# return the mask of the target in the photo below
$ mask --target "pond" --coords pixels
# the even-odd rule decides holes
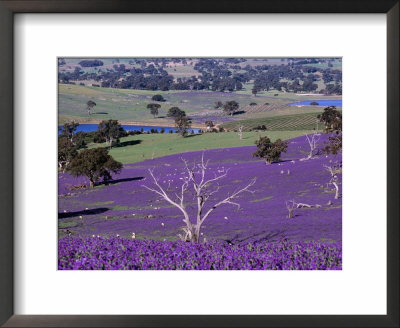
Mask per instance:
[[[125,125],[121,125],[125,131],[141,131],[143,128],[143,132],[151,131],[153,129],[158,131],[159,132],[163,129],[164,129],[165,133],[169,133],[171,131],[176,132],[175,128],[168,127],[152,126],[143,126]],[[81,124],[77,127],[76,132],[92,132],[97,130],[98,125],[96,124]],[[188,129],[189,133],[193,130],[194,133],[198,133],[199,129]],[[62,129],[62,126],[59,127]]]
[[[324,99],[326,100],[310,100],[298,102],[291,103],[288,105],[293,106],[309,106],[311,102],[315,102],[319,104],[314,106],[318,107],[324,107],[331,106],[342,107],[342,99],[338,99],[334,100],[333,99],[329,100]]]

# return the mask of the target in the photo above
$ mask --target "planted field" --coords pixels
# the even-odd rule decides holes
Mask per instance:
[[[308,130],[312,130],[316,128],[321,129],[323,128],[320,124],[317,128],[317,115],[320,113],[310,113],[302,114],[271,117],[260,118],[254,119],[242,120],[234,122],[230,122],[222,124],[222,127],[228,130],[235,130],[239,124],[243,125],[244,127],[243,131],[249,131],[261,125],[265,125],[268,131],[291,131]]]

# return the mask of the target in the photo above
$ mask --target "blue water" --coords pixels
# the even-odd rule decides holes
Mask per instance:
[[[125,131],[139,131],[143,128],[143,132],[151,131],[151,129],[157,129],[158,132],[160,132],[162,128],[163,128],[165,132],[163,133],[168,133],[172,130],[174,133],[177,129],[167,127],[151,126],[139,126],[125,125],[121,125]],[[89,132],[96,131],[98,126],[97,124],[81,124],[77,127],[76,132]],[[198,129],[188,129],[189,133],[193,130],[194,133],[198,133]],[[62,126],[59,127],[62,128]]]
[[[315,107],[320,107],[331,106],[342,107],[342,101],[341,99],[337,100],[312,100],[297,102],[288,104],[292,106],[301,105],[310,105],[311,102],[317,102],[318,104],[319,105]]]

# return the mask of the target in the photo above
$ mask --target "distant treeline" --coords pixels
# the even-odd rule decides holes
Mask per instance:
[[[93,80],[100,83],[101,87],[129,89],[156,90],[166,91],[171,90],[190,90],[235,91],[243,89],[243,84],[253,81],[254,85],[252,92],[256,94],[261,91],[273,89],[281,91],[294,92],[314,92],[318,87],[316,81],[322,79],[326,86],[322,93],[331,94],[342,94],[342,71],[328,67],[324,69],[304,65],[309,64],[316,64],[326,60],[332,66],[328,59],[307,59],[302,60],[294,59],[289,59],[287,64],[275,65],[239,66],[247,59],[231,58],[217,59],[203,58],[194,63],[189,59],[145,59],[130,60],[129,64],[141,67],[127,68],[125,64],[119,64],[119,60],[114,62],[113,68],[97,68],[104,63],[99,60],[84,60],[79,63],[82,67],[96,67],[97,73],[86,73],[76,66],[74,72],[59,72],[59,83],[67,83],[75,81]],[[164,69],[170,61],[187,65],[193,65],[193,69],[200,73],[196,76],[175,78]]]
[[[94,67],[103,66],[104,63],[102,61],[98,60],[84,60],[79,62],[79,65],[83,67]]]

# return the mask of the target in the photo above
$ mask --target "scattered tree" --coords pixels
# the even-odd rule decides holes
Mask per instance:
[[[71,140],[64,136],[62,136],[58,138],[58,165],[60,170],[64,173],[68,169],[69,165],[74,158],[78,153],[77,150],[77,146],[73,144]]]
[[[259,130],[263,131],[267,130],[267,129],[266,125],[259,125],[257,126],[252,128],[251,130],[257,131],[261,131]]]
[[[75,133],[74,132],[72,139],[73,144],[78,148],[76,149],[86,148],[86,143],[85,139],[88,137],[87,134],[87,133],[80,131]]]
[[[242,188],[234,192],[230,195],[220,201],[215,200],[212,206],[206,212],[204,207],[211,196],[219,194],[220,188],[217,182],[227,176],[229,170],[223,170],[222,174],[209,177],[208,168],[208,161],[204,162],[204,154],[199,164],[194,163],[193,167],[189,167],[188,163],[184,161],[186,174],[183,178],[183,182],[178,193],[175,193],[176,199],[167,193],[169,186],[163,187],[160,182],[155,176],[153,170],[150,169],[149,172],[153,180],[155,187],[143,186],[145,188],[159,195],[163,199],[180,210],[184,216],[183,221],[186,225],[182,229],[184,233],[179,235],[180,239],[184,241],[188,241],[197,243],[200,242],[200,233],[201,227],[204,222],[216,208],[224,204],[229,204],[237,206],[240,210],[240,204],[232,201],[244,192],[254,193],[249,188],[253,186],[256,181],[256,178]],[[195,223],[192,223],[184,199],[185,193],[189,190],[189,185],[193,185],[194,195],[197,201],[197,207]]]
[[[60,137],[64,137],[68,139],[72,142],[73,142],[73,137],[76,130],[79,125],[80,124],[73,121],[72,121],[64,124],[62,128],[60,128]]]
[[[326,145],[323,150],[325,153],[330,154],[336,155],[341,152],[342,148],[342,132],[338,133],[328,137],[329,142]]]
[[[338,111],[337,111],[335,106],[330,106],[325,108],[323,114],[318,115],[319,122],[323,123],[325,127],[324,132],[332,134],[332,135],[328,137],[329,142],[325,146],[324,150],[327,154],[331,153],[335,155],[341,152],[342,146],[342,114]]]
[[[158,109],[162,106],[160,105],[155,103],[151,103],[147,105],[147,108],[150,109],[150,113],[152,114],[154,118],[158,115]]]
[[[118,143],[119,142],[119,138],[124,136],[127,134],[126,133],[117,120],[110,120],[106,121],[103,121],[99,123],[97,131],[97,135],[101,138],[105,138],[103,139],[109,144],[110,150],[112,147],[113,141],[114,141]]]
[[[191,123],[187,116],[178,116],[176,117],[175,118],[175,126],[177,130],[178,133],[181,134],[182,137],[185,137],[187,134],[187,130],[191,127]]]
[[[206,130],[208,131],[212,131],[213,127],[214,127],[214,123],[210,120],[206,121],[205,122]]]
[[[228,101],[224,104],[223,109],[227,114],[228,114],[232,116],[237,109],[239,108],[239,104],[235,101]]]
[[[257,149],[253,156],[256,157],[263,158],[267,165],[280,160],[281,153],[287,151],[288,141],[282,141],[281,139],[277,139],[275,142],[271,142],[271,140],[267,137],[261,137],[254,143],[257,145]]]
[[[91,111],[96,104],[94,101],[90,100],[86,103],[87,106],[87,110],[89,115],[91,115]]]
[[[335,133],[341,131],[342,131],[342,115],[338,110],[337,111],[335,106],[331,106],[324,108],[324,113],[317,116],[320,122],[322,122],[325,126],[324,132],[329,133]]]
[[[217,101],[216,103],[215,101],[214,108],[214,109],[218,109],[223,107],[223,103],[221,101]]]
[[[115,174],[119,173],[123,166],[120,162],[115,161],[112,156],[110,156],[105,148],[95,148],[93,149],[87,149],[83,150],[76,155],[73,159],[68,167],[68,171],[74,176],[85,176],[89,179],[91,189],[102,177],[105,182],[111,179],[111,172],[115,173]]]
[[[186,113],[184,111],[177,107],[172,107],[168,110],[167,117],[174,117],[174,118],[182,116],[186,116]]]

